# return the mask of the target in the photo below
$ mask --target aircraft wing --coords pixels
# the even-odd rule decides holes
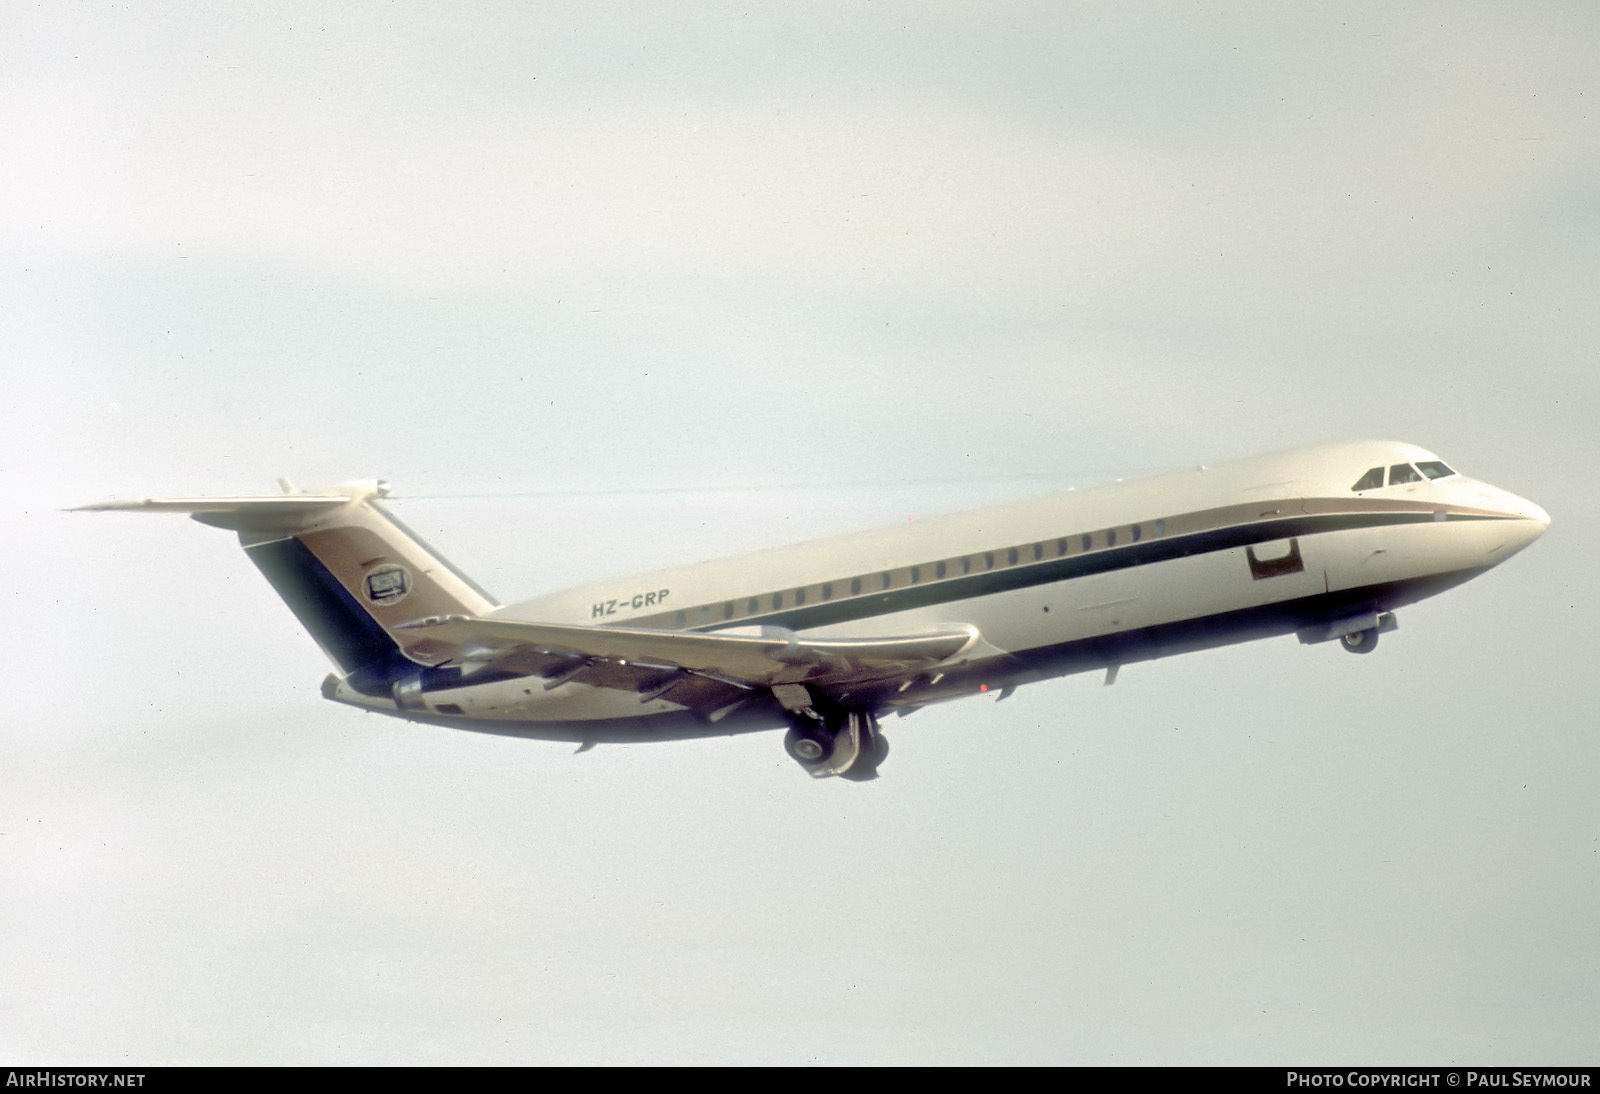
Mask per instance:
[[[710,713],[756,690],[801,683],[825,686],[911,674],[953,658],[982,641],[975,627],[964,626],[922,635],[868,639],[809,639],[787,632],[753,635],[696,633],[528,622],[459,615],[420,619],[395,629],[419,632],[420,645],[407,644],[408,652],[436,664],[498,668],[544,675],[547,689],[569,681],[639,692],[645,699],[662,698]]]

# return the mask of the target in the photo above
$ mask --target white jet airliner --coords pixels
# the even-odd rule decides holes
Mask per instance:
[[[246,552],[338,667],[321,688],[330,700],[421,722],[581,744],[665,740],[786,727],[789,755],[812,775],[872,778],[887,748],[877,727],[882,715],[1087,670],[1105,670],[1108,683],[1125,663],[1289,633],[1366,654],[1395,623],[1392,611],[1474,578],[1528,545],[1548,528],[1549,516],[1534,503],[1464,475],[1414,444],[1364,440],[1303,449],[624,578],[503,607],[385,509],[383,482],[352,483],[284,496],[116,501],[87,509],[178,512],[237,533]]]

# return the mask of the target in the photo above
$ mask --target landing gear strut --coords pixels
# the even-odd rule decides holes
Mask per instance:
[[[865,711],[838,711],[823,715],[809,710],[794,715],[794,722],[785,739],[785,750],[813,777],[837,776],[856,781],[866,781],[877,777],[877,768],[888,753],[888,743],[879,730],[875,716]]]

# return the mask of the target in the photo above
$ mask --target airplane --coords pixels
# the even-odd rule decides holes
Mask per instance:
[[[1538,505],[1463,474],[1419,446],[1392,441],[1353,441],[1305,448],[637,575],[503,605],[432,549],[389,510],[383,481],[362,481],[273,496],[110,501],[80,511],[180,512],[229,531],[338,669],[321,686],[326,699],[415,722],[579,744],[676,740],[784,727],[786,751],[810,776],[870,780],[888,751],[880,720],[943,701],[990,693],[1004,699],[1018,686],[1083,671],[1104,671],[1109,685],[1124,664],[1286,634],[1367,655],[1396,624],[1394,611],[1477,577],[1538,539],[1551,519]]]

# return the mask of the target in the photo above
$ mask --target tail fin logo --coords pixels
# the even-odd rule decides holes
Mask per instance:
[[[401,600],[409,593],[411,586],[410,576],[407,570],[399,565],[390,564],[377,568],[365,576],[364,588],[367,599],[375,605],[384,606],[395,604]]]

